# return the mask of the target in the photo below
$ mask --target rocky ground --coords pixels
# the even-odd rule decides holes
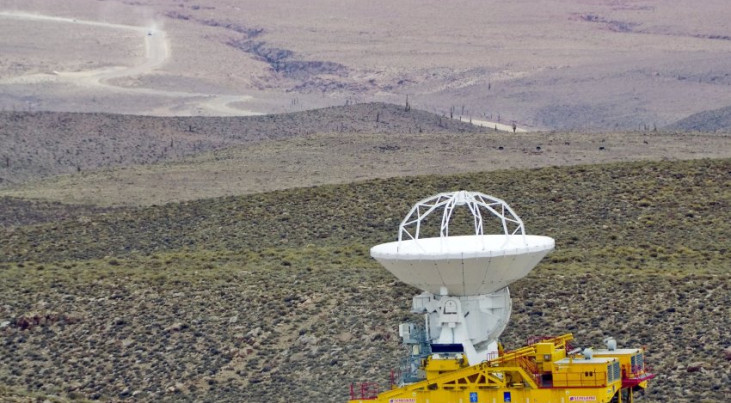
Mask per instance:
[[[29,113],[0,113],[0,196],[7,196],[103,206],[130,206],[153,205],[223,196],[234,196],[325,184],[341,184],[377,178],[545,167],[645,160],[675,160],[731,157],[731,136],[727,133],[706,133],[645,130],[632,132],[585,133],[581,132],[502,132],[415,109],[406,110],[406,106],[372,103],[352,105],[283,115],[235,118],[177,117],[145,117],[103,114]]]
[[[414,290],[399,283],[368,256],[369,246],[394,239],[398,222],[413,202],[440,189],[476,188],[508,200],[533,234],[551,235],[558,246],[530,276],[511,287],[515,310],[503,340],[509,349],[521,345],[529,335],[573,332],[579,346],[600,346],[603,336],[613,335],[621,346],[647,346],[647,361],[658,375],[648,394],[649,401],[725,401],[730,395],[731,367],[726,350],[731,344],[728,254],[731,162],[725,160],[631,163],[379,180],[146,207],[82,213],[31,224],[6,226],[0,242],[1,335],[0,394],[5,400],[84,399],[152,401],[345,401],[350,381],[375,380],[385,386],[402,353],[395,330],[399,322],[416,319],[407,313]],[[15,200],[3,199],[1,206],[17,206]]]
[[[371,103],[328,108],[278,115],[235,117],[153,117],[95,113],[35,112],[0,112],[0,188],[30,180],[61,174],[85,172],[90,170],[173,161],[186,157],[238,145],[250,144],[267,140],[279,140],[318,133],[380,134],[419,133],[483,133],[489,130],[468,123],[423,111],[411,110],[393,104]]]

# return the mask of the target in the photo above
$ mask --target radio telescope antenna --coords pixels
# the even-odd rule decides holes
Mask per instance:
[[[497,340],[507,324],[511,311],[511,304],[508,286],[528,274],[555,245],[553,238],[526,234],[523,222],[503,200],[477,192],[461,191],[438,194],[420,201],[414,205],[401,223],[397,241],[371,247],[371,255],[400,280],[423,291],[413,298],[412,312],[425,314],[425,339],[433,351],[465,354],[471,366],[484,360],[497,351]],[[466,235],[450,235],[449,227],[456,208],[467,208],[472,215],[473,233]],[[441,210],[441,218],[438,236],[421,237],[425,220]],[[502,234],[484,234],[485,222],[489,218],[498,219]]]

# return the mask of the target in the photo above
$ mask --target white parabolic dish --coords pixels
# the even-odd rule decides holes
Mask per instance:
[[[551,237],[532,235],[470,235],[413,239],[381,244],[371,248],[371,256],[404,283],[439,296],[442,287],[446,287],[449,295],[458,296],[481,295],[495,292],[527,275],[547,253],[554,249],[555,243]]]

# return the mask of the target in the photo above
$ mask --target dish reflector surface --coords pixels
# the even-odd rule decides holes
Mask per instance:
[[[371,249],[371,256],[399,279],[405,283],[433,294],[440,294],[441,287],[446,287],[449,295],[460,296],[489,294],[507,286],[528,274],[548,252],[554,249],[555,243],[551,237],[531,235],[467,235],[404,240],[377,245]]]
[[[441,288],[446,286],[448,295],[461,296],[489,294],[505,287],[528,274],[548,252],[554,249],[555,243],[551,237],[526,235],[523,222],[503,200],[477,192],[461,190],[456,192],[442,193],[426,198],[416,203],[403,220],[399,228],[398,241],[375,246],[371,250],[371,255],[399,279],[408,284],[433,294],[441,294]],[[450,236],[450,224],[454,210],[459,208],[467,208],[471,214],[473,233],[466,235]],[[438,216],[440,211],[442,216],[438,223],[438,237],[421,238],[423,227],[429,223],[429,216]],[[484,235],[484,218],[496,219],[503,234]]]

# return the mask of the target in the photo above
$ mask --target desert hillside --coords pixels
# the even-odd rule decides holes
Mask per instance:
[[[350,382],[368,379],[385,385],[402,352],[396,336],[396,324],[412,318],[408,311],[413,290],[400,284],[367,255],[371,245],[394,239],[398,223],[412,203],[426,195],[447,189],[478,189],[508,199],[533,234],[551,235],[558,246],[529,276],[512,287],[514,313],[503,339],[508,348],[520,346],[529,335],[574,332],[578,346],[599,345],[604,336],[613,335],[621,346],[647,345],[647,361],[658,374],[645,401],[723,401],[728,394],[731,373],[723,350],[731,344],[728,255],[731,163],[730,159],[592,165],[387,179],[169,204],[162,206],[95,211],[67,209],[42,203],[23,206],[25,211],[37,210],[36,220],[5,224],[0,250],[4,305],[0,308],[1,360],[0,395],[5,399],[52,399],[218,401],[345,401]],[[19,201],[2,198],[2,216],[17,209]]]
[[[91,113],[39,112],[0,112],[0,188],[12,184],[55,175],[108,168],[159,163],[240,145],[249,145],[265,140],[279,140],[321,133],[338,133],[342,138],[361,133],[379,135],[465,133],[484,133],[490,129],[442,116],[391,104],[371,103],[320,109],[276,115],[237,117],[160,117]]]
[[[385,390],[406,353],[398,336],[398,324],[423,320],[409,312],[416,290],[402,283],[370,257],[371,246],[396,240],[399,224],[414,203],[433,194],[466,188],[506,200],[525,223],[527,233],[554,237],[557,247],[528,275],[510,286],[513,314],[500,340],[509,349],[521,347],[529,337],[573,333],[576,347],[599,347],[609,335],[622,347],[645,347],[647,367],[655,374],[643,402],[731,402],[731,30],[728,0],[459,1],[251,0],[0,0],[0,402],[344,402],[353,382],[372,381]],[[472,217],[455,212],[450,236],[473,230]]]
[[[4,284],[0,312],[3,362],[0,366],[0,397],[5,400],[263,401],[274,400],[344,401],[351,381],[374,380],[385,386],[402,353],[395,325],[412,318],[408,311],[413,290],[399,283],[368,256],[370,246],[394,239],[401,217],[418,199],[445,190],[476,189],[507,199],[533,233],[555,237],[558,247],[533,273],[513,286],[514,313],[503,339],[508,348],[520,346],[528,335],[573,332],[579,345],[597,345],[610,334],[622,345],[646,345],[657,376],[647,400],[722,400],[728,393],[729,373],[724,351],[730,344],[727,251],[731,173],[729,135],[656,131],[589,134],[577,132],[505,133],[399,105],[358,104],[283,115],[248,117],[138,117],[126,115],[49,113],[4,113],[1,139],[18,151],[3,172],[17,182],[6,181],[0,195],[0,281]],[[700,343],[690,356],[681,352]]]
[[[406,176],[643,160],[668,160],[731,157],[731,136],[725,133],[692,133],[658,130],[590,133],[576,132],[506,132],[411,108],[402,105],[366,103],[278,115],[242,117],[140,117],[124,115],[40,112],[0,112],[0,187],[0,195],[96,206],[148,205],[221,196],[233,196],[300,187]]]
[[[723,108],[700,112],[676,122],[668,127],[670,130],[708,132],[729,132],[731,127],[731,107],[725,107]]]

